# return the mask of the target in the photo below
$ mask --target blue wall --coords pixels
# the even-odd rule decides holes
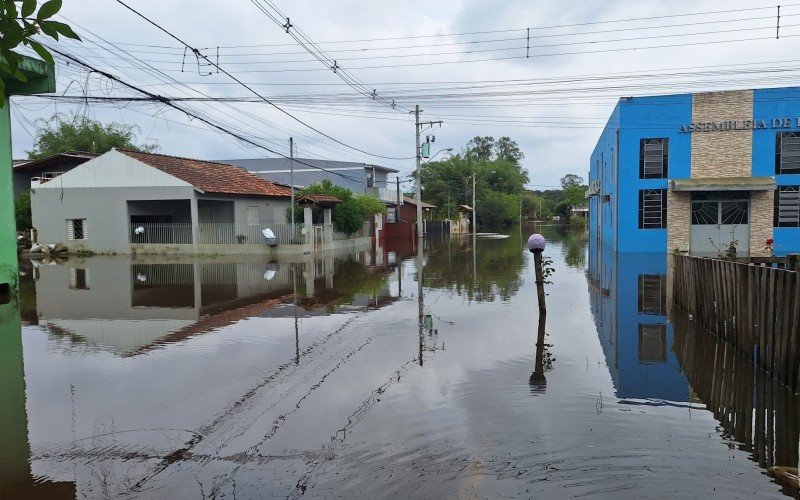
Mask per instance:
[[[600,179],[602,184],[602,194],[610,194],[613,202],[604,204],[594,200],[590,203],[590,235],[598,230],[600,204],[605,208],[602,219],[603,243],[620,252],[665,252],[667,248],[667,229],[638,229],[639,189],[667,189],[669,179],[690,178],[691,154],[691,135],[679,133],[680,125],[691,121],[692,99],[690,93],[681,95],[634,98],[627,98],[620,101],[611,116],[590,158],[590,180]],[[669,138],[669,148],[668,179],[639,179],[639,156],[640,140],[648,138]],[[619,154],[619,173],[614,172],[614,166],[611,162],[615,154]],[[614,152],[616,139],[615,134],[619,129],[619,152]],[[598,169],[597,161],[601,159],[608,165],[605,169]],[[615,193],[615,175],[619,175],[619,193]],[[611,244],[615,229],[617,233],[615,245]]]
[[[600,181],[601,189],[599,195],[591,197],[589,202],[590,218],[590,239],[600,246],[615,250],[617,245],[614,222],[617,197],[615,192],[616,176],[614,160],[616,153],[616,134],[619,129],[620,119],[620,105],[618,104],[610,117],[590,158],[589,182]],[[604,195],[611,195],[611,202],[602,202]]]
[[[690,122],[692,113],[692,100],[689,94],[682,95],[636,98],[630,99],[622,105],[622,128],[620,140],[620,162],[619,225],[619,244],[618,248],[620,252],[665,252],[667,248],[667,229],[638,229],[639,189],[667,189],[669,179],[691,178],[691,134],[679,133],[680,124]],[[669,138],[668,179],[639,179],[639,162],[640,140],[649,138]]]
[[[754,119],[768,121],[774,118],[786,117],[791,119],[792,127],[777,130],[771,128],[755,130],[753,134],[752,163],[752,176],[774,176],[779,186],[794,185],[800,185],[800,174],[787,174],[775,175],[775,141],[777,133],[782,132],[800,130],[797,126],[797,119],[800,115],[800,88],[761,89],[754,91]],[[784,255],[788,252],[800,252],[800,228],[774,228],[774,247],[776,255]]]

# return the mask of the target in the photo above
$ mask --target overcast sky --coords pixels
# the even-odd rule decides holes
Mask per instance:
[[[382,159],[353,149],[388,157],[406,158],[414,155],[414,125],[406,110],[420,102],[425,120],[445,120],[435,131],[434,152],[449,146],[460,150],[473,135],[508,136],[520,143],[533,189],[556,184],[566,172],[587,176],[589,155],[618,97],[706,90],[791,85],[796,78],[800,4],[781,7],[781,39],[775,39],[776,3],[760,1],[455,1],[426,2],[330,0],[273,0],[294,25],[382,98],[396,100],[395,109],[360,95],[309,54],[249,0],[219,2],[130,0],[129,4],[190,44],[215,60],[219,45],[219,64],[293,115],[350,147],[338,145],[264,103],[185,103],[211,119],[233,125],[260,144],[288,155],[288,136],[298,141],[299,156],[375,163],[398,168],[405,176],[414,165],[411,159]],[[65,0],[62,14],[86,40],[82,44],[64,43],[62,48],[93,65],[152,92],[170,97],[192,95],[254,97],[252,93],[183,51],[178,43],[114,1]],[[157,142],[161,153],[208,159],[275,156],[243,144],[173,110],[155,104],[65,102],[28,97],[14,99],[12,109],[14,158],[24,157],[32,144],[36,121],[57,112],[75,112],[103,120],[139,126],[138,142]],[[104,96],[137,94],[63,60],[57,63],[58,94]],[[135,56],[163,72],[147,74],[119,56]],[[167,77],[186,83],[189,87],[158,85]],[[109,52],[103,39],[129,52]],[[596,77],[632,73],[625,80]],[[392,40],[327,43],[388,38]]]

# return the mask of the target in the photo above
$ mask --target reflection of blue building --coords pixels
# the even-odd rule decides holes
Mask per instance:
[[[618,253],[603,251],[593,240],[590,244],[589,278],[591,290],[591,305],[600,341],[619,398],[654,399],[674,401],[686,401],[689,395],[688,384],[672,351],[673,337],[673,328],[667,319],[666,285],[667,281],[667,255],[655,256],[651,253]]]
[[[624,98],[618,102],[590,158],[589,188],[590,234],[597,243],[620,252],[666,252],[677,248],[697,254],[716,254],[734,240],[740,254],[765,255],[765,240],[773,237],[776,255],[800,251],[800,88],[781,88]]]

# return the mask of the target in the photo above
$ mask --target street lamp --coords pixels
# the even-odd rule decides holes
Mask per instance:
[[[476,187],[476,176],[473,172],[472,181],[473,179],[472,194],[472,226],[473,234],[477,233],[476,218],[476,199],[475,195]],[[495,173],[497,171],[493,170],[482,175],[480,179],[482,179],[488,175]]]

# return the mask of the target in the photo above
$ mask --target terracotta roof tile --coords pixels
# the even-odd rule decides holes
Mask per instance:
[[[230,164],[149,153],[118,149],[117,151],[182,180],[207,193],[218,194],[281,197],[291,197],[290,190],[263,179],[239,167]]]

